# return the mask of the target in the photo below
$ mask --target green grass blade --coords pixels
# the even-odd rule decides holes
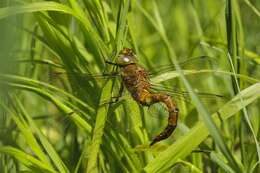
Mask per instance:
[[[73,15],[75,15],[75,13],[67,6],[63,5],[59,3],[53,2],[49,1],[51,2],[37,2],[23,5],[17,6],[0,8],[0,19],[6,18],[6,17],[19,14],[36,12],[43,11],[57,11]]]
[[[127,29],[129,29],[125,26],[127,26],[127,16],[130,4],[130,0],[126,0],[125,4],[124,1],[120,1],[121,5],[120,5],[118,14],[117,29],[116,39],[117,51],[121,50],[123,47],[126,37],[127,33]]]
[[[161,153],[145,167],[145,172],[163,172],[167,170],[173,166],[178,160],[178,159],[182,159],[186,157],[192,150],[196,149],[199,144],[209,135],[209,131],[205,124],[201,120],[184,136],[179,139],[166,150]],[[257,100],[260,96],[260,83],[257,83],[241,91],[241,96],[244,100],[244,104],[242,106],[239,98],[240,96],[235,97],[229,102],[225,105],[216,113],[212,115],[213,118],[216,124],[220,124],[220,120],[218,118],[218,114],[224,120],[228,119],[239,111],[245,106]]]
[[[30,155],[25,153],[22,151],[13,147],[7,146],[0,146],[0,153],[8,154],[9,155],[17,159],[18,160],[33,171],[40,172],[57,173],[57,172],[53,170],[44,163],[36,159]]]
[[[29,85],[24,85],[13,83],[4,82],[4,84],[10,87],[12,87],[25,90],[31,91],[36,93],[37,94],[50,101],[60,110],[66,114],[71,116],[68,116],[81,128],[85,130],[89,133],[91,132],[92,127],[82,118],[72,109],[65,104],[63,103],[51,94],[36,87],[28,86]]]
[[[30,129],[31,131],[35,131],[35,134],[36,132],[38,138],[45,150],[48,154],[52,161],[59,171],[60,172],[68,173],[69,171],[68,169],[61,159],[58,154],[53,147],[49,142],[47,138],[43,135],[39,128],[37,128],[37,126],[34,122],[32,118],[30,117],[21,103],[17,97],[14,98],[17,103],[18,109],[20,109],[23,114],[26,118],[31,128],[28,127],[27,129]]]
[[[177,164],[181,164],[189,168],[189,170],[193,173],[202,173],[202,171],[198,168],[192,164],[186,161],[184,161],[180,159],[175,163]]]
[[[231,167],[230,168],[228,164],[223,161],[225,159],[222,157],[220,157],[218,153],[212,152],[211,151],[210,156],[211,160],[215,162],[227,173],[235,173],[235,172]]]
[[[204,121],[210,132],[210,133],[214,139],[214,140],[218,145],[223,153],[227,158],[232,166],[236,171],[240,172],[240,169],[236,161],[225,143],[223,138],[209,114],[205,107],[200,100],[196,95],[193,90],[191,86],[185,77],[183,72],[180,67],[176,58],[176,56],[174,50],[173,50],[167,37],[164,33],[165,33],[165,30],[163,26],[160,21],[161,21],[161,18],[156,9],[156,24],[159,24],[159,28],[158,25],[154,26],[155,28],[160,34],[164,42],[168,52],[168,56],[172,58],[172,61],[183,82],[185,86],[189,92],[192,100],[196,106],[199,113]],[[146,15],[149,20],[153,23],[154,20],[148,15]],[[158,6],[157,5],[153,0],[154,6]],[[159,8],[154,8],[157,9]]]
[[[89,155],[88,159],[87,170],[86,168],[86,173],[98,172],[97,162],[98,156],[100,154],[100,146],[102,142],[102,139],[104,132],[105,123],[107,118],[108,104],[105,105],[100,107],[97,111],[95,126],[93,132],[93,134],[91,144],[88,150]],[[110,100],[111,97],[112,81],[110,80],[106,82],[102,90],[102,95],[101,93],[100,99],[101,103],[103,100]]]
[[[251,77],[246,75],[240,74],[235,74],[231,72],[227,71],[217,70],[212,70],[204,69],[206,70],[200,69],[202,70],[182,70],[185,76],[186,75],[197,75],[207,73],[212,73],[218,75],[223,75],[232,76],[236,75],[240,79],[253,84],[254,83],[260,82],[260,80],[256,78]],[[159,83],[164,82],[168,80],[174,79],[181,76],[180,75],[177,71],[169,71],[153,77],[150,79],[155,83]]]
[[[249,117],[247,110],[245,106],[243,106],[243,111],[244,116],[251,132],[253,136],[256,147],[256,149],[258,157],[258,163],[260,163],[260,148],[259,143],[258,141],[252,125],[250,120]],[[240,90],[239,83],[237,78],[237,74],[235,73],[235,69],[230,56],[228,54],[229,59],[235,79],[234,78],[235,82],[235,85],[238,91],[239,94],[239,96],[241,91]],[[242,105],[244,104],[244,101],[242,97],[240,97],[240,101]]]
[[[252,10],[260,19],[260,13],[258,9],[248,0],[244,0],[244,1]]]
[[[14,112],[5,105],[1,105],[9,114],[11,116],[13,120],[16,124],[19,129],[24,137],[27,143],[30,147],[36,156],[44,163],[48,166],[48,167],[53,169],[51,164],[50,164],[49,160],[46,156],[44,152],[42,151],[41,147],[37,141],[37,140],[34,136],[29,126],[25,121],[25,120],[20,117]]]
[[[7,81],[11,83],[17,83],[30,86],[42,88],[47,89],[57,94],[57,93],[63,95],[67,97],[72,101],[76,103],[90,111],[92,113],[94,113],[94,109],[88,105],[78,98],[71,94],[59,88],[44,82],[42,82],[38,80],[36,80],[21,76],[4,74],[0,74],[0,79],[7,82]]]
[[[241,59],[240,61],[239,56],[244,56],[244,41],[243,30],[240,17],[238,3],[235,1],[229,0],[227,1],[226,14],[226,20],[228,47],[228,51],[227,56],[230,66],[230,68],[233,74],[232,79],[233,88],[235,93],[240,93],[241,88],[245,84],[241,82],[237,77],[237,73],[246,73],[245,64]],[[260,147],[255,133],[252,125],[249,118],[248,112],[245,106],[242,110],[245,119],[253,136],[256,147],[257,154],[258,158],[258,163],[260,163]],[[244,141],[241,141],[242,149],[242,159],[244,159],[246,154],[245,150]],[[242,130],[240,135],[244,136],[246,135]],[[240,98],[241,104],[243,104],[243,98]],[[241,46],[241,52],[237,51]],[[243,121],[240,123],[244,123]]]
[[[148,172],[197,172],[222,173],[247,172],[254,173],[259,172],[259,148],[257,144],[260,134],[259,101],[254,101],[258,95],[260,61],[258,37],[259,29],[259,14],[260,4],[258,0],[196,1],[155,1],[122,0],[110,1],[88,0],[78,1],[74,0],[62,1],[21,0],[17,3],[10,0],[0,0],[0,29],[2,36],[0,40],[0,72],[5,71],[15,75],[0,74],[0,83],[2,105],[6,105],[5,109],[0,110],[0,145],[16,147],[17,150],[25,152],[49,168],[49,171],[28,161],[26,155],[17,159],[10,154],[0,153],[0,172],[47,172],[52,171],[62,172],[140,172],[144,170]],[[119,70],[105,63],[104,60],[114,61],[122,46],[131,48],[135,51],[140,65],[147,68],[150,75],[152,92],[165,92],[172,96],[180,111],[178,127],[170,137],[150,148],[148,142],[166,125],[168,113],[161,109],[156,110],[156,113],[137,103],[131,96],[121,97],[118,103],[103,106],[99,105],[109,101],[111,96],[118,95],[119,81],[115,79],[110,90],[105,91],[103,85],[110,72]],[[208,106],[203,106],[193,91],[198,94],[205,91],[213,96],[202,101]],[[210,113],[220,109],[221,120],[214,114],[212,119]],[[215,98],[220,92],[224,99]],[[237,97],[241,87],[242,99]],[[243,113],[235,113],[247,106]],[[102,72],[107,74],[105,78],[95,76],[102,76]],[[182,89],[188,91],[185,95],[181,93]],[[227,97],[235,100],[228,103]],[[11,94],[9,99],[5,93]],[[181,92],[176,96],[176,90]],[[228,62],[231,55],[232,62]],[[251,87],[255,88],[255,93]]]

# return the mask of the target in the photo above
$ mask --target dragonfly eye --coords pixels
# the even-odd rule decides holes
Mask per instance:
[[[130,61],[128,57],[123,57],[123,61],[125,62],[129,62]]]
[[[116,61],[117,63],[118,64],[122,66],[132,64],[137,63],[137,61],[136,57],[131,49],[127,48],[125,48],[121,51],[120,51],[119,55]]]

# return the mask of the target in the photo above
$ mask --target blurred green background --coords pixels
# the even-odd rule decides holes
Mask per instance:
[[[22,0],[18,1],[0,0],[0,93],[1,97],[0,108],[0,173],[17,172],[132,172],[172,172],[179,173],[196,172],[223,173],[221,172],[237,173],[241,172],[256,173],[260,172],[260,105],[259,101],[260,91],[260,0],[207,0],[116,0],[112,1],[102,0],[68,0],[56,1]],[[148,108],[138,105],[130,96],[126,89],[117,103],[109,104],[112,98],[119,93],[120,77],[111,74],[121,70],[106,64],[105,60],[114,61],[122,47],[128,47],[134,50],[141,65],[149,71],[154,92],[167,92],[177,104],[180,111],[178,127],[170,138],[149,148],[149,142],[166,126],[168,115],[163,105],[158,104]]]

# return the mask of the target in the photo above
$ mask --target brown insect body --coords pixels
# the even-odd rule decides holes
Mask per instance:
[[[178,114],[178,109],[173,101],[170,96],[165,93],[151,93],[151,85],[149,82],[149,77],[148,73],[144,68],[137,64],[136,58],[131,49],[125,48],[120,52],[117,63],[121,68],[121,75],[123,82],[125,86],[131,94],[134,100],[142,105],[147,106],[153,105],[152,104],[161,102],[165,104],[169,113],[168,124],[166,128],[158,135],[154,138],[150,145],[152,145],[160,141],[169,137],[177,126]]]

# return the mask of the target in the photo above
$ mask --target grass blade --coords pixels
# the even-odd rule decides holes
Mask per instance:
[[[0,146],[0,153],[2,153],[10,155],[18,160],[33,171],[38,172],[40,172],[45,173],[43,172],[52,173],[57,173],[57,172],[51,169],[43,163],[31,156],[32,155],[27,154],[20,150],[13,147],[7,146]]]
[[[93,131],[93,135],[90,147],[89,146],[88,153],[89,153],[88,162],[87,166],[86,173],[98,172],[97,162],[98,156],[100,154],[100,146],[102,142],[102,136],[103,138],[105,124],[107,117],[108,107],[109,105],[107,104],[105,105],[100,107],[97,111],[95,126],[94,130]],[[112,81],[110,80],[106,82],[102,90],[102,95],[101,93],[100,99],[101,103],[103,100],[110,100],[111,97]]]
[[[156,172],[156,173],[165,171],[172,167],[178,160],[178,159],[182,159],[186,157],[192,150],[196,149],[199,144],[209,135],[209,131],[205,124],[201,120],[184,136],[179,139],[167,149],[161,153],[144,168],[146,172],[152,172],[150,173]],[[240,96],[235,97],[229,102],[225,105],[216,113],[212,115],[213,119],[216,124],[220,124],[220,120],[218,118],[218,114],[224,120],[228,119],[239,111],[245,106],[257,100],[260,96],[260,83],[257,83],[241,91],[241,96],[244,100],[244,104],[242,106],[239,98]]]

